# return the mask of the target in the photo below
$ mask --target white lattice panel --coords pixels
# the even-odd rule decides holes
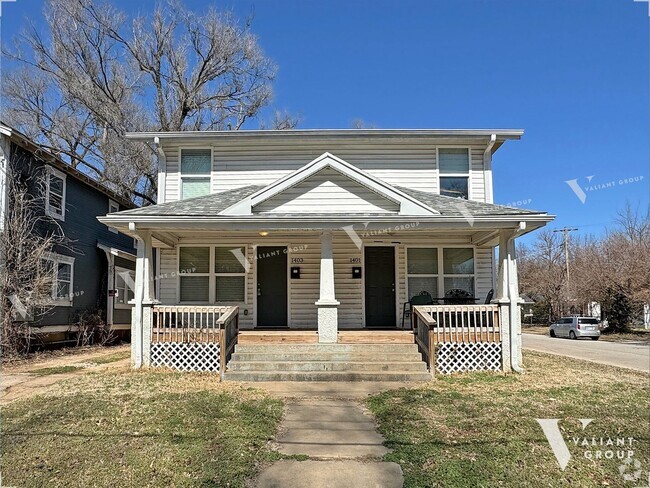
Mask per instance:
[[[158,367],[167,367],[183,371],[210,372],[220,372],[220,347],[219,343],[191,343],[169,342],[151,343],[151,354],[150,356],[151,366]]]
[[[500,371],[502,367],[502,347],[501,343],[484,342],[468,343],[452,343],[446,342],[438,345],[436,352],[436,367],[437,371],[444,374],[448,374],[456,372],[480,371],[491,370]]]

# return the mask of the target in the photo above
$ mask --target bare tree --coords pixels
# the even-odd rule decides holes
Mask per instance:
[[[66,158],[74,165],[85,165],[84,170],[126,195],[139,197],[145,202],[154,202],[157,179],[151,156],[151,150],[125,140],[124,132],[148,130],[173,131],[215,129],[239,129],[248,120],[257,116],[261,108],[271,102],[271,84],[277,68],[263,53],[247,21],[242,27],[230,14],[219,12],[212,7],[200,14],[188,10],[175,0],[155,8],[153,14],[129,20],[125,14],[107,2],[99,4],[96,0],[47,0],[44,12],[48,33],[44,37],[34,26],[19,38],[16,47],[2,52],[20,65],[3,78],[4,117],[44,145]],[[282,128],[286,128],[293,123],[285,121]]]
[[[8,205],[4,227],[0,233],[0,317],[2,317],[2,348],[5,353],[23,352],[29,349],[29,322],[48,312],[54,305],[52,299],[54,272],[49,257],[56,247],[64,245],[63,234],[56,221],[43,215],[43,184],[42,177],[34,175],[24,179],[19,177],[13,172],[6,174]]]

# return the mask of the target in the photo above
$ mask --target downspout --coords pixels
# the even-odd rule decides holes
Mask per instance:
[[[522,221],[512,235],[508,240],[508,253],[509,257],[508,274],[509,319],[510,333],[510,357],[512,370],[523,375],[524,369],[519,363],[519,346],[520,348],[519,336],[515,334],[515,323],[520,320],[518,285],[518,281],[516,265],[516,255],[515,238],[526,229],[526,222]]]
[[[166,157],[164,151],[160,147],[160,141],[159,137],[154,137],[154,141],[153,145],[154,149],[153,160],[154,158],[154,164],[157,169],[158,175],[157,204],[165,203],[166,199]]]

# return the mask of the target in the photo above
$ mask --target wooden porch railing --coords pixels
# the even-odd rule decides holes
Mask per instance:
[[[193,306],[171,305],[154,305],[152,311],[152,343],[164,342],[187,343],[218,343],[220,352],[220,370],[223,374],[237,342],[239,331],[239,306]]]
[[[486,305],[437,305],[415,306],[412,314],[413,326],[417,344],[432,372],[435,365],[435,350],[436,344],[445,343],[473,343],[480,342],[497,343],[501,341],[498,305],[490,304]]]

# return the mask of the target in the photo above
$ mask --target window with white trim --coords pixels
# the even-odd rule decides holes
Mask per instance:
[[[108,214],[118,212],[119,210],[119,205],[118,203],[113,201],[114,200],[109,200],[108,210]],[[108,226],[108,230],[114,233],[118,233],[118,231],[116,228]]]
[[[46,187],[45,210],[46,215],[50,216],[59,220],[65,220],[66,181],[66,175],[63,173],[53,168],[48,166],[46,174]]]
[[[435,299],[444,297],[453,290],[463,290],[470,296],[475,297],[475,280],[474,249],[457,247],[451,248],[429,248],[407,247],[407,283],[409,300],[414,296],[427,292]]]
[[[430,296],[434,298],[438,297],[438,248],[407,248],[407,275],[408,297],[409,300],[413,297],[427,292]]]
[[[470,148],[438,148],[438,163],[440,190],[441,195],[465,199],[469,198],[470,155]]]
[[[181,199],[187,199],[206,195],[210,194],[212,161],[212,151],[209,149],[180,149],[181,196]]]
[[[445,296],[452,290],[462,290],[466,292],[471,296],[475,296],[474,281],[475,281],[474,268],[474,248],[444,248],[442,260],[443,264],[443,284]]]
[[[135,271],[128,269],[115,266],[115,286],[116,294],[114,303],[116,308],[131,308],[128,302],[134,299]]]
[[[52,273],[52,286],[51,297],[54,302],[58,305],[68,306],[72,305],[73,295],[74,273],[74,262],[75,258],[67,256],[52,253],[44,258],[46,270]]]
[[[246,284],[245,247],[221,246],[180,246],[179,251],[179,302],[211,303],[245,302]]]
[[[245,248],[219,247],[215,247],[215,284],[216,302],[245,302]]]

